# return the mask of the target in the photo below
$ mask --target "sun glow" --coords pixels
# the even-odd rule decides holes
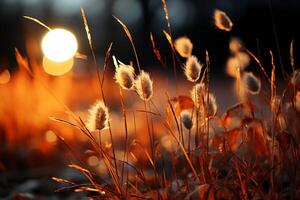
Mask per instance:
[[[49,60],[55,62],[62,62],[66,61],[70,59],[76,54],[78,46],[77,41],[75,37],[71,32],[64,29],[54,29],[50,31],[44,36],[44,37],[42,41],[42,50],[45,56]]]
[[[10,74],[8,70],[4,70],[4,71],[0,73],[0,84],[5,84],[9,82],[10,80]]]
[[[71,58],[68,60],[61,62],[54,62],[50,60],[45,56],[44,55],[43,61],[43,65],[44,71],[48,74],[55,76],[59,76],[65,74],[71,70],[73,66],[74,62],[74,60],[75,59]]]

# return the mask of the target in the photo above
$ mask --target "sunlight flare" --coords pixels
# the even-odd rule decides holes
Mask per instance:
[[[42,41],[42,50],[46,58],[54,62],[62,62],[66,61],[70,59],[76,54],[78,46],[76,38],[70,31],[63,29],[54,29],[50,31],[44,36],[44,37]]]

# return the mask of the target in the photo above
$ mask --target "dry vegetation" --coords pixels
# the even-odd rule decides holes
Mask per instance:
[[[155,77],[143,70],[138,58],[139,51],[135,49],[134,40],[127,26],[116,16],[116,21],[120,24],[131,43],[135,55],[134,62],[125,64],[116,56],[112,56],[111,46],[107,49],[103,72],[97,71],[101,97],[92,107],[87,120],[83,120],[63,104],[71,120],[59,117],[51,118],[51,120],[77,130],[89,140],[88,159],[82,160],[81,155],[75,156],[77,164],[70,164],[69,167],[85,175],[87,183],[79,183],[55,177],[53,180],[63,184],[58,190],[70,190],[87,193],[89,197],[97,199],[237,199],[300,199],[299,153],[300,109],[300,71],[295,69],[293,55],[293,42],[290,51],[292,73],[285,78],[284,89],[280,94],[277,88],[276,74],[279,73],[274,63],[273,55],[270,50],[270,62],[273,68],[271,72],[266,71],[260,60],[235,37],[229,43],[230,55],[226,67],[227,74],[234,78],[237,103],[228,108],[223,114],[218,111],[218,101],[210,89],[210,85],[214,80],[210,79],[210,63],[209,52],[206,52],[206,61],[200,61],[193,53],[193,44],[186,36],[173,40],[166,3],[162,0],[169,31],[163,31],[170,46],[174,70],[174,82],[181,72],[191,84],[188,92],[180,94],[172,95],[166,90],[159,94],[155,90]],[[116,88],[121,112],[118,121],[111,120],[110,104],[107,99],[108,93],[104,88],[106,68],[109,62],[113,62],[115,69],[114,79],[120,88]],[[216,27],[224,31],[230,31],[234,25],[224,11],[216,10],[214,16]],[[87,20],[82,9],[82,15],[92,55],[95,59],[92,39]],[[154,53],[161,64],[166,65],[163,60],[151,34],[151,40]],[[250,62],[254,62],[260,72],[261,79],[247,68]],[[127,105],[126,98],[137,93],[139,103]],[[260,96],[265,100],[262,105],[256,105],[254,99]],[[118,140],[114,135],[114,127],[121,129]],[[64,102],[64,91],[58,91],[62,95],[54,96]],[[57,138],[68,144],[68,139],[57,134]],[[19,63],[25,62],[18,52]],[[32,79],[24,80],[23,88]],[[43,107],[56,108],[48,105]],[[102,137],[103,133],[109,137]],[[176,81],[176,87],[180,87]],[[10,123],[4,123],[11,127]],[[39,76],[36,72],[34,77]]]

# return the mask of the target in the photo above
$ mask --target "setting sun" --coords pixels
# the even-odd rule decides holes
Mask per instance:
[[[74,56],[77,51],[77,47],[78,47],[76,38],[75,37],[71,32],[64,29],[54,29],[50,31],[49,31],[44,37],[42,41],[42,50],[45,56],[48,59],[54,62],[63,62],[68,60]]]
[[[44,56],[43,61],[43,65],[44,71],[48,74],[55,76],[59,76],[65,74],[71,70],[73,66],[74,62],[74,60],[75,59],[71,58],[65,61],[59,62],[54,62],[46,57],[47,56]]]

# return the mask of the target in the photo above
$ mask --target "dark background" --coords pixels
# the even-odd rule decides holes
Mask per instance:
[[[167,28],[161,1],[157,0],[144,1],[140,0],[51,0],[47,1],[39,0],[0,0],[0,68],[6,68],[15,69],[14,46],[26,53],[25,43],[26,37],[31,33],[38,43],[46,31],[40,26],[22,18],[23,15],[35,17],[51,27],[64,27],[74,32],[79,41],[79,50],[85,54],[90,55],[87,41],[80,13],[80,7],[84,8],[90,25],[97,58],[102,62],[104,53],[110,42],[114,42],[113,53],[126,62],[134,59],[129,42],[119,24],[114,20],[113,15],[117,16],[127,24],[134,38],[142,65],[146,68],[159,65],[152,51],[149,35],[152,31],[158,48],[165,57],[170,58],[170,49],[162,31]],[[209,51],[211,59],[213,74],[223,74],[224,65],[229,54],[228,47],[228,41],[233,36],[237,36],[244,42],[245,46],[261,58],[266,67],[270,68],[269,48],[274,51],[275,61],[279,67],[281,57],[284,68],[290,70],[289,57],[289,48],[291,40],[295,39],[295,51],[296,67],[299,63],[298,54],[299,38],[300,0],[167,0],[172,30],[174,38],[183,35],[189,36],[194,44],[194,54],[204,61],[205,49]],[[225,11],[235,24],[231,33],[224,32],[215,28],[212,16],[216,8]],[[169,63],[171,69],[171,63],[169,58]],[[40,58],[41,54],[36,56]]]

